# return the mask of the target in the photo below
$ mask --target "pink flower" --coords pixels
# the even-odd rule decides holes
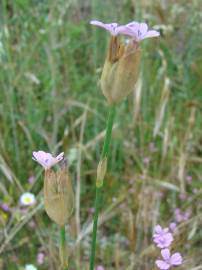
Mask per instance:
[[[34,176],[30,176],[28,179],[29,184],[33,184],[35,182],[36,178]]]
[[[40,251],[37,255],[37,263],[41,265],[42,264],[44,263],[45,258],[45,254],[41,252]]]
[[[153,239],[154,243],[158,246],[157,247],[161,248],[165,248],[170,246],[173,240],[173,237],[171,233],[170,233],[168,228],[164,228],[164,230],[160,225],[156,225],[155,227],[154,236],[153,234]]]
[[[170,223],[169,227],[172,232],[174,232],[177,226],[176,223],[172,222],[173,223]]]
[[[96,270],[104,270],[106,269],[102,266],[100,265],[96,267]]]
[[[191,212],[188,210],[184,212],[180,210],[182,209],[176,208],[175,211],[175,218],[176,222],[181,223],[179,222],[187,221],[191,215]]]
[[[136,41],[139,42],[144,39],[152,37],[156,37],[160,36],[160,34],[159,32],[154,30],[149,30],[148,32],[148,25],[145,23],[134,22],[136,21],[129,23],[126,25],[121,29],[119,29],[120,33],[123,34],[127,35],[131,37]]]
[[[160,35],[161,34],[157,31],[153,30],[148,31],[148,26],[146,23],[132,22],[125,25],[119,25],[116,23],[110,23],[106,24],[102,22],[96,20],[92,20],[90,23],[93,25],[103,28],[111,33],[112,36],[117,36],[118,34],[122,34],[130,37],[137,42],[139,42],[144,39],[147,38],[152,37],[156,37]]]
[[[63,160],[64,156],[64,154],[63,152],[58,155],[59,156],[54,157],[49,153],[47,153],[43,151],[39,151],[37,152],[33,152],[33,160],[37,161],[39,164],[43,166],[45,170],[49,169],[53,166],[55,165],[62,160]]]
[[[156,264],[159,269],[164,270],[170,269],[170,267],[174,266],[178,266],[182,264],[182,257],[180,253],[173,253],[175,254],[171,255],[169,249],[163,249],[162,251],[161,249],[161,254],[163,258],[163,260],[156,260]]]
[[[192,180],[192,176],[188,175],[186,177],[186,182],[189,184],[191,184]]]
[[[9,205],[5,203],[1,203],[0,206],[2,210],[6,212],[10,212],[11,210],[10,206]]]

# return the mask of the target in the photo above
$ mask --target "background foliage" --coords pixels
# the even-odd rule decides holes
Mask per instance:
[[[181,252],[184,258],[184,263],[180,269],[202,269],[200,247],[202,243],[201,210],[202,176],[201,172],[202,154],[201,112],[202,108],[202,38],[201,34],[202,24],[201,4],[199,0],[190,1],[180,0],[149,1],[115,0],[111,1],[47,0],[42,1],[34,0],[1,0],[0,5],[1,26],[0,31],[0,175],[0,203],[9,205],[10,211],[0,210],[0,235],[1,269],[7,270],[22,269],[25,264],[32,263],[40,269],[58,269],[57,246],[58,229],[45,215],[42,205],[42,192],[43,178],[41,169],[31,159],[31,151],[41,149],[55,153],[64,151],[68,161],[76,194],[76,207],[77,219],[73,216],[68,228],[69,236],[68,240],[71,257],[71,269],[88,269],[89,250],[96,170],[103,138],[106,114],[106,102],[100,91],[98,83],[109,37],[105,31],[88,25],[91,19],[99,19],[106,22],[117,21],[122,24],[134,20],[144,21],[161,32],[161,38],[144,41],[141,45],[142,49],[141,73],[134,93],[124,102],[120,104],[114,128],[111,157],[105,187],[106,191],[103,205],[97,257],[97,263],[109,269],[155,269],[154,260],[159,254],[152,244],[152,229],[156,223],[166,226],[175,219],[174,211],[178,208],[191,213],[190,218],[179,224],[173,249]],[[19,205],[19,196],[26,191],[32,191],[37,197],[37,204],[33,207],[23,210]],[[45,263],[38,266],[36,257],[39,252],[45,253]]]

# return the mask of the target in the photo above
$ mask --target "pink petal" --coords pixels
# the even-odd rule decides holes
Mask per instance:
[[[164,261],[162,260],[156,260],[155,262],[159,269],[164,270],[166,270],[170,268],[170,265]]]
[[[59,154],[56,158],[59,162],[60,161],[64,158],[64,152],[63,152]]]
[[[160,225],[156,225],[155,228],[155,233],[161,233],[162,231],[162,227]]]
[[[172,232],[174,232],[177,226],[177,224],[173,222],[171,223],[170,223],[169,227]]]
[[[117,34],[121,34],[129,36],[135,39],[136,41],[137,35],[137,30],[135,33],[135,30],[127,25],[122,25],[118,27],[117,28]]]
[[[108,31],[113,35],[117,35],[118,34],[117,32],[118,24],[116,23],[112,23],[106,24],[100,21],[95,20],[91,20],[93,21],[90,21],[90,24],[103,28]]]
[[[152,30],[148,31],[144,36],[143,39],[147,38],[156,37],[160,36],[160,33],[159,32],[154,30]]]
[[[56,164],[64,158],[64,153],[60,153],[56,158],[54,157],[49,153],[47,153],[43,151],[37,151],[39,152],[34,151],[33,154],[33,159],[39,163],[39,164],[43,166],[45,170],[48,169],[49,169],[54,165]]]
[[[129,23],[125,26],[131,27],[129,28],[137,29],[139,27],[139,23],[135,21]]]
[[[139,23],[134,21],[134,22],[129,23],[125,25],[119,26],[118,28],[120,29],[118,30],[120,34],[122,34],[127,35],[131,37],[135,40],[137,41],[138,39],[138,33],[139,25],[140,25]]]
[[[168,233],[169,229],[168,228],[164,228],[163,231],[164,233]]]
[[[147,33],[148,27],[149,26],[145,23],[140,23],[139,26],[139,31],[140,31],[142,36],[143,36]]]
[[[182,263],[182,257],[180,253],[174,253],[170,258],[170,264],[173,265],[181,265]]]
[[[168,249],[162,249],[161,252],[161,254],[164,259],[165,260],[169,260],[170,258],[170,250]]]

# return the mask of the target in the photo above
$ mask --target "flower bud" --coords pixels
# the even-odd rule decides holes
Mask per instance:
[[[96,187],[98,188],[102,187],[104,178],[106,173],[107,167],[107,157],[104,158],[104,159],[99,162],[97,170],[97,174]]]
[[[49,217],[58,224],[62,226],[62,225],[66,224],[68,220],[72,213],[74,205],[74,196],[70,178],[66,169],[67,168],[63,168],[56,172],[55,172],[51,169],[45,171],[44,188],[44,197],[45,209]]]
[[[131,39],[128,44],[124,45],[119,39],[120,38],[116,37],[112,37],[109,48],[107,57],[105,61],[101,77],[101,89],[109,104],[114,104],[118,103],[125,98],[128,94],[134,90],[135,84],[138,78],[140,60],[141,52],[138,43]]]

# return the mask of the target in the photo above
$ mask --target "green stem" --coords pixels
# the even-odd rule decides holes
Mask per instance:
[[[95,210],[93,223],[93,227],[92,240],[91,247],[90,266],[90,270],[94,270],[95,264],[96,243],[97,233],[97,228],[98,220],[100,209],[101,204],[102,200],[102,189],[103,185],[99,186],[96,186],[96,192],[94,208]],[[112,135],[112,129],[115,116],[115,105],[111,105],[109,108],[108,115],[108,117],[106,125],[106,133],[104,141],[104,143],[101,155],[101,161],[105,158],[107,158],[109,153],[110,148],[110,144]]]
[[[62,227],[61,225],[60,232],[60,258],[62,266],[65,269],[63,270],[68,270],[68,259],[67,248],[66,244],[65,229],[65,225],[63,225]]]

